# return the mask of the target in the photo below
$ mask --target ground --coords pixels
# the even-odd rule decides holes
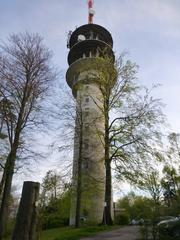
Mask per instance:
[[[99,233],[95,236],[93,237],[83,238],[80,240],[138,240],[136,239],[140,238],[139,227],[137,226],[126,226],[115,230],[113,230],[109,232]]]

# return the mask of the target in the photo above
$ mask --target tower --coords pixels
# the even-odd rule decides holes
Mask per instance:
[[[75,225],[77,203],[80,200],[80,218],[90,224],[98,224],[102,222],[104,209],[105,185],[104,147],[102,134],[104,131],[104,125],[105,123],[102,111],[103,107],[102,94],[99,84],[100,79],[99,78],[98,65],[105,55],[114,58],[114,54],[112,49],[113,45],[113,41],[110,33],[103,27],[93,23],[93,17],[94,13],[93,6],[93,1],[89,0],[88,3],[89,11],[88,24],[78,27],[75,31],[70,33],[67,46],[70,50],[68,56],[68,61],[69,67],[66,74],[66,79],[68,84],[72,90],[73,95],[76,100],[77,106],[76,110],[77,112],[74,145],[73,170],[73,191],[71,205],[70,225]],[[78,186],[80,186],[80,192],[77,193]],[[81,199],[78,199],[79,194]]]

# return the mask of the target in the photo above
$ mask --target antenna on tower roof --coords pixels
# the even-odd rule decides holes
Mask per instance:
[[[91,24],[93,23],[93,17],[95,13],[94,9],[93,8],[94,0],[88,0],[88,10],[89,14],[88,19],[88,23]]]

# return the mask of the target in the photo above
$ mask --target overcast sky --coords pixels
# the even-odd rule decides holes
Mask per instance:
[[[180,0],[96,0],[94,5],[96,13],[94,19],[94,23],[102,25],[111,32],[114,42],[114,51],[118,54],[124,51],[128,51],[130,59],[136,62],[140,66],[138,76],[140,82],[149,86],[159,82],[162,86],[155,93],[156,97],[162,98],[162,100],[165,104],[164,112],[167,116],[169,122],[173,131],[180,132],[180,60]],[[70,30],[74,31],[76,27],[87,23],[88,15],[87,0],[0,0],[0,39],[5,41],[9,34],[27,31],[36,32],[43,36],[46,44],[54,53],[54,62],[64,74],[68,67],[67,62],[68,49],[66,47],[67,32]],[[65,84],[65,78],[58,80]]]

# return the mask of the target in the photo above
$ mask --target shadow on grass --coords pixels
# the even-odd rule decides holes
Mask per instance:
[[[120,228],[116,226],[91,226],[93,227],[88,227],[78,228],[78,229],[70,227],[54,229],[47,230],[42,232],[40,238],[40,240],[78,240],[81,238],[85,237],[92,236],[99,232],[108,231],[118,228]]]

